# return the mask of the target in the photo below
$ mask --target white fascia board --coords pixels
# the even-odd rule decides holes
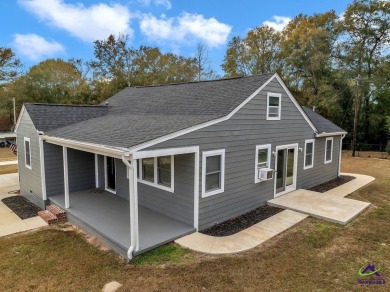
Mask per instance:
[[[133,159],[139,159],[153,157],[158,157],[172,155],[177,155],[181,154],[194,153],[198,151],[199,151],[199,146],[193,146],[189,147],[171,148],[166,149],[162,149],[146,151],[141,151],[133,153]]]
[[[316,137],[329,137],[334,136],[345,135],[348,133],[344,131],[345,132],[341,132],[325,133],[325,132],[320,134],[316,134]]]
[[[277,73],[275,74],[277,79],[285,91],[296,107],[313,130],[316,134],[318,132],[316,128],[297,101],[292,94],[280,76]]]
[[[22,116],[25,110],[25,105],[23,104],[22,108],[19,114],[17,122],[15,127],[14,132],[17,133],[17,130],[19,126],[21,119]]]
[[[272,81],[275,77],[278,78],[278,74],[276,73],[271,77],[253,93],[238,106],[230,113],[226,116],[206,122],[169,134],[155,139],[138,145],[130,149],[130,154],[135,152],[152,146],[178,137],[192,132],[212,125],[225,121],[229,119],[251,100],[262,90]],[[278,81],[281,78],[279,77]]]
[[[94,153],[102,155],[107,156],[118,158],[122,158],[122,156],[129,157],[128,149],[124,148],[113,148],[103,145],[88,143],[71,140],[67,139],[48,136],[44,135],[42,139],[49,143],[74,149],[82,151]]]

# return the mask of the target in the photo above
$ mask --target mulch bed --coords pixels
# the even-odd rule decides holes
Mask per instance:
[[[17,215],[23,220],[37,216],[39,211],[42,211],[42,209],[32,203],[22,196],[12,196],[3,199],[2,202],[8,207]]]
[[[230,235],[234,234],[251,226],[272,216],[284,210],[279,208],[269,206],[265,205],[258,208],[240,216],[236,217],[215,225],[207,229],[200,231],[200,233],[213,236],[221,237]]]
[[[309,189],[308,190],[322,193],[330,190],[334,188],[344,184],[356,178],[352,176],[348,176],[342,175],[340,177],[333,179],[329,181],[316,186]]]

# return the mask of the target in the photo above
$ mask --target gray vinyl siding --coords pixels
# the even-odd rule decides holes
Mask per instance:
[[[45,176],[47,197],[58,194],[64,194],[64,177],[63,154],[63,148],[60,146],[44,142],[44,147],[45,174]]]
[[[324,163],[325,157],[325,144],[326,138],[315,138],[314,161],[313,168],[308,169],[304,170],[303,160],[304,152],[302,152],[302,159],[300,159],[298,165],[297,188],[303,188],[307,189],[337,177],[338,173],[339,158],[340,150],[340,145],[341,137],[336,135],[333,139],[333,145],[332,162],[326,164]]]
[[[116,175],[116,195],[117,195],[124,199],[129,200],[129,180],[127,177],[127,168],[126,166],[121,159],[115,159]]]
[[[174,193],[170,192],[151,186],[142,183],[138,183],[138,188],[139,204],[150,209],[161,213],[188,224],[193,225],[194,223],[194,154],[185,154],[181,155],[176,155],[174,159]]]
[[[18,159],[18,164],[20,183],[20,190],[21,194],[34,203],[43,208],[42,187],[39,142],[39,136],[35,127],[27,111],[25,109],[21,117],[17,131]],[[30,138],[31,167],[31,170],[25,166],[25,152],[24,139],[25,137]]]
[[[95,171],[94,154],[73,149],[68,148],[67,152],[68,164],[69,186],[69,191],[73,192],[86,189],[90,189],[95,187]]]
[[[305,139],[314,139],[314,132],[277,80],[274,79],[257,95],[229,119],[214,125],[192,132],[153,146],[147,149],[156,149],[191,146],[200,146],[199,215],[199,229],[203,229],[215,224],[247,212],[263,204],[274,197],[274,180],[255,184],[255,153],[256,145],[271,144],[271,151],[275,151],[276,146],[298,143],[300,148],[304,148]],[[204,198],[201,197],[202,177],[202,151],[225,149],[225,192]],[[320,183],[337,176],[338,148],[338,140],[334,139],[333,162],[328,165],[323,165],[324,152],[320,145],[324,139],[317,139],[314,169],[303,171],[303,151],[298,151],[297,188]],[[281,120],[266,120],[266,110],[267,92],[282,93],[281,112]],[[271,154],[271,168],[275,169],[275,157]]]

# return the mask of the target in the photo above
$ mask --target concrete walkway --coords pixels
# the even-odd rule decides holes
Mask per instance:
[[[271,200],[269,204],[284,208],[290,204],[290,207],[285,210],[250,227],[231,236],[217,237],[207,235],[196,232],[176,240],[175,242],[184,247],[200,252],[210,254],[229,254],[242,252],[253,248],[293,226],[308,217],[308,214],[329,221],[346,224],[367,208],[370,204],[365,202],[344,198],[346,196],[351,193],[375,180],[375,178],[365,175],[346,173],[342,173],[342,175],[349,175],[357,178],[345,184],[335,188],[325,193],[320,193],[303,190],[299,190]],[[284,207],[276,203],[284,200]],[[294,205],[300,212],[292,210]],[[270,203],[273,201],[276,200],[275,204]],[[312,213],[314,209],[317,213]]]
[[[210,254],[228,254],[242,252],[251,249],[291,227],[308,217],[308,215],[303,214],[289,210],[285,210],[258,223],[244,230],[230,236],[220,237],[211,236],[196,232],[176,240],[175,242],[184,247],[200,252]]]
[[[2,200],[7,197],[14,196],[14,194],[8,194],[9,191],[19,190],[18,174],[11,174],[0,175],[0,237],[20,232],[34,229],[48,225],[38,216],[31,218],[23,220],[17,216],[14,212],[3,203]]]
[[[17,164],[19,162],[16,160],[12,160],[14,161],[6,161],[0,162],[0,166],[13,165]]]

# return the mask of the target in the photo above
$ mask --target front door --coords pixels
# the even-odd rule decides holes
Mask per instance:
[[[297,160],[298,144],[290,144],[292,145],[278,146],[276,148],[275,171],[276,171],[275,182],[275,197],[279,196],[292,191],[296,189],[296,182]]]
[[[105,171],[106,173],[106,190],[111,192],[114,193],[116,192],[116,174],[115,163],[115,159],[111,157],[106,157],[105,165],[106,169]]]

